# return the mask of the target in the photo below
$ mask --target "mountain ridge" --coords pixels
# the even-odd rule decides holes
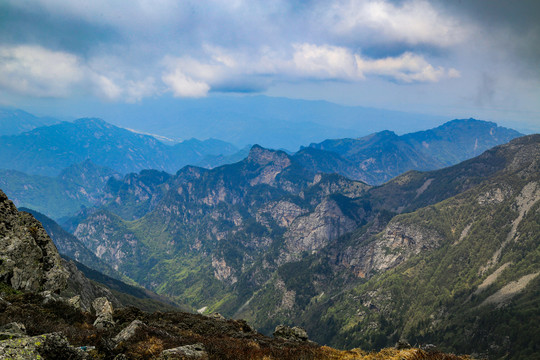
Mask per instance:
[[[312,169],[327,172],[337,172],[343,175],[375,185],[383,183],[408,170],[431,170],[452,165],[473,157],[492,147],[509,141],[521,135],[516,131],[499,126],[492,122],[471,119],[466,119],[449,121],[435,128],[399,136],[391,131],[384,131],[355,139],[350,138],[333,140],[329,139],[319,143],[313,143],[308,146],[321,151],[327,151],[335,154],[330,155],[320,152],[310,155],[306,148],[300,150],[297,154],[298,160],[309,165]]]

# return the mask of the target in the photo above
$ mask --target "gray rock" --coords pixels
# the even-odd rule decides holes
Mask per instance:
[[[281,256],[288,260],[297,258],[304,251],[312,252],[317,251],[324,247],[332,240],[336,239],[342,235],[355,229],[358,225],[356,221],[345,214],[336,201],[326,198],[317,206],[313,212],[308,215],[297,217],[284,235],[287,253]]]
[[[62,267],[60,256],[52,241],[38,221],[30,214],[18,211],[14,205],[1,190],[0,192],[0,280],[9,284],[15,289],[37,292],[46,290],[57,293],[65,288],[68,276],[67,271]]]
[[[43,297],[43,301],[42,302],[44,305],[52,303],[59,301],[66,301],[65,299],[54,293],[48,290],[38,293]]]
[[[62,259],[62,264],[69,274],[69,277],[67,283],[68,285],[66,291],[62,295],[69,297],[76,295],[80,295],[80,306],[83,311],[91,311],[92,303],[96,298],[102,297],[106,297],[113,305],[117,307],[121,306],[120,301],[113,295],[111,291],[102,286],[91,281],[79,270],[74,262]]]
[[[80,310],[82,309],[81,304],[81,296],[79,295],[75,295],[77,296],[74,296],[69,299],[68,300],[68,304],[72,306],[74,308],[78,310]]]
[[[420,345],[420,349],[428,353],[433,353],[438,351],[438,349],[436,345],[432,344],[425,344],[421,346]],[[476,358],[475,356],[474,358]]]
[[[133,321],[125,328],[112,339],[117,343],[125,342],[130,340],[132,338],[137,334],[137,331],[141,330],[147,327],[147,325],[141,321],[137,319]]]
[[[212,319],[221,321],[225,321],[227,319],[224,316],[217,312],[210,314],[208,317]]]
[[[53,333],[30,337],[23,337],[15,339],[0,341],[0,359],[32,360],[45,358],[46,359],[59,359],[82,360],[88,359],[88,355],[81,350],[77,348],[70,346],[65,337],[57,333]]]
[[[203,344],[197,343],[198,344],[187,345],[165,350],[162,352],[160,358],[163,359],[179,359],[177,358],[184,359],[208,359],[208,355],[205,349]]]
[[[21,337],[26,336],[26,329],[24,324],[17,322],[12,322],[0,327],[0,340],[3,340],[17,338]]]
[[[96,319],[93,325],[98,329],[102,330],[103,329],[109,328],[114,326],[113,313],[113,308],[111,303],[106,297],[101,297],[94,300],[92,304],[93,311],[95,311]]]
[[[278,325],[275,330],[273,334],[274,337],[289,341],[297,342],[301,342],[308,341],[308,337],[307,333],[304,328],[298,327],[290,327],[283,325]]]

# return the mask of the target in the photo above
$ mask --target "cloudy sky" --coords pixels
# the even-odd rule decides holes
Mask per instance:
[[[240,94],[261,94],[307,99],[323,99],[342,104],[358,105],[455,117],[475,117],[540,132],[540,2],[535,0],[506,1],[342,0],[281,1],[277,0],[185,0],[0,0],[0,104],[29,109],[48,101],[67,105],[87,98],[98,103],[133,102],[164,96],[195,98],[227,93]]]

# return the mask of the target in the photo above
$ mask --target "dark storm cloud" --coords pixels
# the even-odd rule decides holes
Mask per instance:
[[[476,36],[484,38],[486,42],[485,47],[492,47],[500,54],[493,54],[497,57],[502,53],[514,59],[519,66],[524,66],[520,70],[528,71],[528,75],[540,77],[540,1],[534,0],[507,1],[503,0],[477,1],[447,1],[439,0],[436,5],[447,11],[454,16],[464,18],[468,23],[475,24],[478,29]]]
[[[64,16],[44,10],[38,3],[34,6],[21,8],[8,3],[0,2],[0,44],[40,44],[55,50],[64,50],[84,55],[97,44],[106,43],[122,42],[122,35],[112,25],[98,24],[84,19]]]

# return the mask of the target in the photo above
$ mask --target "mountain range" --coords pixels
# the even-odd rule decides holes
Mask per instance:
[[[436,343],[444,350],[492,358],[529,358],[537,353],[535,320],[538,316],[540,167],[540,135],[525,136],[487,121],[454,120],[432,129],[400,136],[387,130],[358,138],[328,139],[291,153],[255,145],[241,150],[219,140],[192,140],[169,146],[152,137],[119,128],[98,119],[81,119],[71,123],[60,123],[0,138],[4,162],[21,168],[1,170],[0,184],[18,205],[28,204],[62,253],[80,262],[70,267],[141,298],[152,308],[160,297],[128,286],[141,286],[208,316],[217,311],[231,317],[243,318],[267,335],[279,324],[302,325],[316,342],[344,348],[381,349],[406,338],[418,344]],[[19,161],[7,161],[19,146]],[[35,172],[20,172],[40,163],[42,167]],[[46,216],[52,214],[55,220],[61,219],[63,228]]]
[[[0,185],[18,206],[31,208],[57,220],[71,216],[85,207],[105,204],[114,193],[122,174],[131,173],[126,179],[143,177],[149,179],[149,173],[138,175],[134,173],[146,169],[153,169],[171,174],[188,164],[211,168],[240,161],[249,155],[249,147],[239,150],[230,144],[213,139],[203,141],[192,139],[173,145],[162,143],[152,136],[139,134],[112,125],[98,119],[81,119],[71,123],[66,122],[39,128],[17,135],[0,137],[0,158],[4,170],[0,170]],[[304,168],[315,173],[337,173],[349,178],[372,184],[380,184],[408,170],[431,170],[454,164],[476,155],[493,146],[506,142],[521,134],[510,129],[499,127],[494,123],[470,119],[451,121],[435,129],[398,136],[388,130],[358,139],[352,138],[329,140],[303,148],[292,156]]]
[[[83,162],[88,159],[98,165],[110,168],[121,173],[127,173],[151,168],[173,172],[185,165],[196,162],[203,159],[205,155],[228,155],[237,151],[235,147],[227,143],[216,140],[199,141],[194,139],[172,146],[164,144],[152,136],[139,134],[111,125],[100,119],[79,119],[72,123],[66,122],[39,128],[17,135],[0,137],[0,160],[4,169],[12,169],[31,174],[50,176],[56,176],[64,169],[74,164]]]
[[[470,119],[450,121],[438,127],[428,130],[411,133],[400,136],[390,131],[383,131],[364,137],[356,139],[347,138],[343,139],[329,140],[316,144],[312,144],[295,154],[295,158],[306,167],[318,172],[339,173],[352,179],[360,180],[372,184],[381,184],[409,170],[432,170],[456,164],[480,154],[488,149],[522,135],[516,131],[502,127],[498,127],[495,123]]]
[[[226,315],[245,318],[266,333],[279,323],[295,322],[307,327],[317,341],[343,347],[381,348],[403,337],[415,336],[418,341],[439,343],[447,350],[467,352],[479,351],[496,357],[509,353],[528,354],[535,346],[528,337],[519,337],[535,326],[523,314],[537,314],[534,299],[538,270],[538,188],[540,137],[535,135],[517,139],[454,166],[430,172],[410,171],[380,186],[374,187],[334,174],[317,174],[304,168],[292,155],[255,146],[244,161],[210,170],[188,166],[156,187],[147,187],[156,200],[147,202],[136,216],[122,211],[122,204],[131,209],[137,190],[128,192],[129,185],[113,200],[117,205],[87,212],[73,224],[74,233],[83,244],[120,272],[144,286],[206,312],[220,311]],[[505,323],[490,320],[500,308],[508,319],[516,317],[522,319],[521,325],[513,325],[514,336],[505,339]],[[454,334],[455,339],[448,341],[445,334]]]
[[[0,255],[2,260],[0,270],[0,358],[27,360],[39,359],[48,360],[68,359],[75,360],[104,359],[156,359],[161,360],[185,358],[212,359],[287,359],[310,358],[325,360],[336,359],[387,359],[407,359],[420,356],[427,360],[444,358],[450,360],[463,360],[467,358],[439,352],[429,348],[414,348],[402,341],[394,348],[388,348],[375,355],[361,350],[343,351],[319,345],[309,339],[304,329],[279,325],[271,338],[258,333],[244,320],[229,320],[217,313],[210,316],[186,313],[156,300],[155,294],[122,283],[60,256],[55,246],[39,222],[31,214],[19,211],[0,190]]]
[[[231,143],[240,148],[257,143],[264,147],[296,151],[300,146],[330,138],[341,138],[351,136],[364,136],[374,132],[391,129],[401,134],[433,127],[445,121],[444,117],[431,115],[417,114],[356,106],[346,106],[324,101],[316,101],[263,96],[230,96],[213,94],[204,98],[193,99],[164,96],[157,98],[147,98],[135,103],[100,103],[99,106],[90,103],[68,104],[59,108],[63,115],[77,114],[78,117],[100,117],[117,126],[166,137],[176,141],[192,138],[217,138]]]

